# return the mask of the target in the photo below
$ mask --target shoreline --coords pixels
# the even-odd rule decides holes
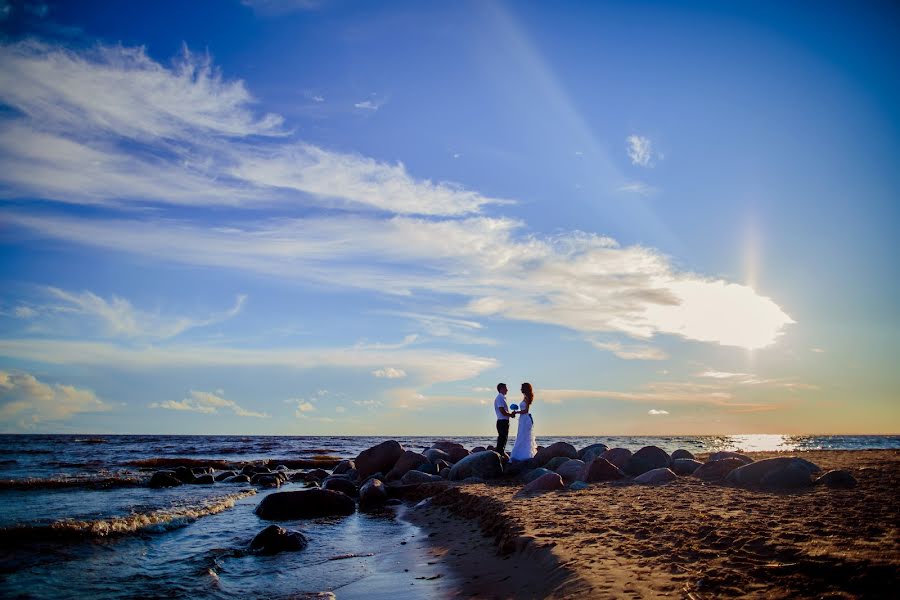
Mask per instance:
[[[639,485],[629,482],[604,482],[580,491],[566,490],[526,496],[517,495],[523,484],[509,481],[455,486],[408,510],[404,518],[428,532],[429,551],[438,553],[452,574],[443,589],[447,596],[504,598],[547,597],[588,597],[605,598],[669,596],[700,599],[725,595],[740,597],[888,597],[900,584],[900,450],[828,450],[801,452],[748,452],[754,459],[798,454],[826,469],[848,469],[859,481],[857,488],[840,490],[817,487],[791,492],[752,490],[686,477],[664,485]]]

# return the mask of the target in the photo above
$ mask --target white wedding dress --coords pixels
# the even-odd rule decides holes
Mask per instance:
[[[521,414],[517,416],[519,420],[515,443],[510,456],[510,460],[515,461],[523,461],[528,460],[534,457],[536,453],[537,447],[534,430],[534,422],[529,409],[529,414]],[[523,400],[523,406],[525,405]]]

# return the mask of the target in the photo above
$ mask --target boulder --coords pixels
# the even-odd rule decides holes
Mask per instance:
[[[154,488],[173,487],[182,485],[183,482],[176,477],[171,471],[158,471],[152,475],[148,484],[149,488]]]
[[[630,450],[623,448],[613,448],[603,453],[600,457],[608,461],[620,469],[624,470],[632,454]]]
[[[369,479],[359,490],[361,508],[369,508],[382,505],[388,498],[387,490],[383,482],[378,479]]]
[[[358,494],[358,488],[351,480],[339,477],[330,477],[325,479],[322,485],[322,489],[337,491],[343,493],[352,498],[355,498]]]
[[[430,462],[426,462],[419,466],[415,470],[431,475],[437,475],[439,471],[438,465]]]
[[[265,488],[277,488],[281,486],[283,480],[273,475],[257,475],[251,480],[251,484]]]
[[[504,474],[500,455],[491,451],[486,451],[467,456],[455,464],[449,471],[449,479],[452,481],[459,481],[472,477],[476,477],[482,479],[491,479],[500,477]]]
[[[581,491],[592,487],[587,483],[579,480],[573,482],[568,485],[568,489],[574,491]]]
[[[396,440],[389,440],[361,452],[354,461],[356,470],[358,471],[359,478],[364,480],[371,475],[378,472],[386,473],[391,469],[403,453],[403,448]]]
[[[579,479],[586,465],[584,462],[578,459],[569,459],[554,470],[562,477],[564,483],[568,484]]]
[[[306,472],[297,472],[289,475],[289,480],[293,482],[316,482],[318,481],[315,477],[310,474]]]
[[[321,481],[328,477],[331,474],[321,468],[317,468],[309,471],[308,470],[308,474],[312,477],[320,481]]]
[[[570,444],[566,442],[556,442],[547,447],[539,449],[536,454],[535,458],[539,464],[544,465],[552,459],[558,457],[563,457],[573,459],[578,458],[576,449]]]
[[[735,458],[741,460],[744,464],[748,464],[754,462],[754,459],[741,453],[728,451],[721,451],[712,454],[707,458],[707,462],[721,460],[727,458]]]
[[[684,449],[676,449],[671,455],[671,460],[686,459],[695,459],[695,456],[690,452]]]
[[[407,450],[403,453],[386,476],[386,480],[390,481],[399,479],[409,471],[414,469],[421,465],[430,462],[423,454]]]
[[[624,469],[629,475],[636,476],[655,469],[667,469],[671,464],[671,458],[665,451],[658,447],[654,446],[646,446],[634,453],[629,459]]]
[[[551,459],[545,463],[542,464],[543,467],[552,471],[556,471],[558,467],[570,460],[578,460],[563,456],[559,456]],[[541,464],[539,461],[535,461],[536,463]]]
[[[830,488],[852,488],[857,485],[857,481],[850,472],[843,470],[830,470],[825,473],[816,479],[814,485],[824,485]]]
[[[677,479],[677,476],[674,472],[667,468],[655,468],[635,477],[633,481],[638,484],[663,484]]]
[[[692,475],[703,463],[694,459],[686,458],[673,459],[673,464],[671,468],[675,473],[681,476]]]
[[[607,445],[600,443],[596,443],[587,446],[577,451],[577,458],[587,463],[604,453],[609,449]],[[588,453],[592,454],[588,458],[584,458]]]
[[[530,493],[557,490],[565,487],[562,477],[558,473],[549,472],[533,480],[522,488],[519,493]]]
[[[343,460],[333,469],[332,474],[346,474],[353,469],[355,469],[354,461],[350,460]]]
[[[191,470],[195,477],[200,475],[211,474],[214,472],[213,467],[191,467]]]
[[[223,483],[237,484],[240,483],[250,483],[250,477],[243,474],[239,474],[232,477],[230,477],[223,481]]]
[[[214,481],[221,482],[227,479],[236,475],[235,471],[224,471],[215,476]]]
[[[421,454],[426,457],[429,462],[436,464],[438,460],[443,460],[450,463],[450,455],[446,452],[438,448],[431,448],[425,451]]]
[[[352,514],[355,510],[355,502],[346,495],[337,491],[312,488],[307,490],[271,493],[263,499],[254,511],[260,518],[268,520],[282,520]]]
[[[795,488],[812,484],[812,474],[822,470],[814,464],[798,457],[776,457],[774,458],[764,459],[746,464],[731,471],[726,478],[728,482],[743,486],[757,486],[779,488]]]
[[[455,463],[461,460],[470,454],[461,444],[445,440],[440,440],[432,443],[432,448],[436,448],[441,450],[448,454],[449,458],[448,462]]]
[[[731,457],[707,462],[700,465],[693,473],[693,475],[703,480],[710,481],[724,479],[731,471],[744,465],[740,459]]]
[[[301,550],[307,546],[307,540],[300,532],[291,530],[286,530],[276,525],[270,525],[258,533],[253,539],[250,544],[251,551],[265,555],[271,555],[286,551],[297,551]]]
[[[615,465],[606,459],[598,457],[584,466],[580,475],[579,479],[587,483],[591,483],[616,480],[624,478],[625,474]]]
[[[195,478],[193,471],[189,467],[181,466],[174,469],[173,473],[176,478],[183,483],[191,483]]]
[[[525,473],[529,472],[539,467],[538,463],[533,459],[522,461],[509,461],[504,464],[504,473],[506,476],[513,477],[520,476]]]
[[[472,448],[470,452],[470,453],[474,453],[481,452],[487,450],[487,448],[480,446],[475,446],[477,447]]]
[[[527,483],[529,483],[534,480],[546,474],[554,472],[548,469],[544,468],[536,468],[527,472],[522,475],[522,480]]]
[[[416,470],[409,470],[400,480],[401,483],[406,485],[411,484],[429,483],[442,480],[440,476],[434,474],[430,474]]]
[[[448,479],[450,474],[450,470],[452,470],[448,467],[445,467],[439,471],[439,476],[443,479]]]

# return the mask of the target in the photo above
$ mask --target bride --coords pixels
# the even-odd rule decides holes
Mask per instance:
[[[533,418],[530,411],[534,398],[534,396],[531,384],[526,382],[521,385],[521,391],[524,397],[520,405],[520,410],[514,412],[522,417],[519,420],[515,443],[510,456],[510,460],[515,461],[523,461],[528,460],[534,457],[537,449],[533,425]]]

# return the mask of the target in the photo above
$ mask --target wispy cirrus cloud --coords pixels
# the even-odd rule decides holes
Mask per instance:
[[[652,167],[654,156],[653,145],[650,139],[644,136],[633,134],[626,137],[627,150],[627,154],[633,165],[644,167]]]
[[[76,414],[109,411],[112,407],[100,399],[93,391],[59,383],[48,384],[39,380],[29,373],[0,371],[0,424],[11,429],[28,430],[43,422],[52,421],[64,421]]]
[[[648,411],[648,415],[655,416],[663,415],[667,415],[670,414],[668,411],[660,409],[651,409]]]
[[[399,369],[394,367],[386,367],[380,369],[374,370],[371,372],[374,377],[379,378],[395,379],[407,377],[407,373],[403,369]]]
[[[76,51],[35,41],[0,44],[0,102],[18,111],[0,120],[0,165],[2,192],[7,197],[37,197],[72,203],[127,205],[144,202],[191,205],[269,206],[278,204],[347,205],[404,214],[459,215],[480,211],[486,205],[508,203],[503,199],[489,198],[452,183],[415,179],[401,163],[391,164],[353,154],[330,151],[299,140],[283,127],[282,117],[270,113],[257,118],[252,97],[241,80],[225,80],[206,55],[195,55],[186,49],[170,68],[151,59],[144,49],[101,45],[89,50]]]
[[[207,414],[217,414],[220,409],[228,409],[234,414],[240,417],[270,418],[270,414],[249,410],[240,406],[234,400],[226,399],[221,391],[210,392],[191,390],[189,396],[179,401],[169,400],[161,402],[151,403],[148,407],[153,408],[180,411],[195,412]]]
[[[54,238],[197,265],[223,267],[404,295],[422,291],[468,298],[465,304],[456,308],[458,314],[554,324],[582,332],[616,332],[644,339],[660,333],[673,334],[689,339],[750,348],[772,344],[792,319],[772,300],[743,285],[676,271],[665,256],[641,246],[621,247],[611,238],[578,232],[542,238],[518,234],[523,224],[509,219],[480,217],[437,221],[409,218],[331,217],[260,222],[213,229],[165,222],[36,217],[7,212],[2,217],[8,222]]]
[[[33,317],[39,314],[70,314],[76,316],[79,322],[85,318],[101,323],[105,336],[128,338],[164,339],[175,337],[188,330],[220,323],[232,318],[240,313],[246,300],[246,295],[238,295],[232,308],[202,318],[180,317],[169,317],[156,312],[151,312],[138,309],[126,299],[113,295],[107,300],[89,291],[72,292],[53,287],[46,287],[45,292],[58,303],[32,308]]]
[[[606,342],[593,339],[588,339],[592,346],[598,349],[611,352],[617,357],[628,360],[664,360],[669,357],[662,349],[644,345],[624,345],[618,342]]]

